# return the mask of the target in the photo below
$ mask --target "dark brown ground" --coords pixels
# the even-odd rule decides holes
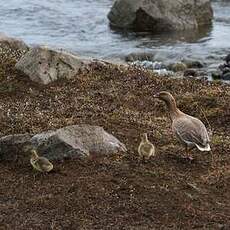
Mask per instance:
[[[126,144],[128,150],[127,154],[92,160],[70,160],[63,162],[54,162],[55,171],[47,175],[35,174],[29,164],[25,166],[19,166],[16,162],[8,163],[0,161],[0,229],[69,229],[144,229],[230,229],[230,87],[219,83],[212,83],[200,80],[178,80],[153,76],[148,72],[132,69],[127,70],[121,67],[94,65],[89,72],[78,75],[75,80],[58,82],[45,87],[39,87],[29,82],[23,75],[16,72],[10,63],[0,64],[0,136],[15,133],[35,133],[45,130],[59,128],[67,125],[83,123],[94,124],[102,126],[109,132],[113,134]],[[168,90],[175,95],[179,106],[183,111],[200,118],[207,124],[202,109],[213,128],[212,147],[212,153],[203,153],[193,150],[194,162],[183,160],[184,150],[172,136],[169,119],[164,104],[153,99],[152,95],[160,90]],[[140,140],[139,135],[143,132],[149,132],[150,139],[157,147],[157,156],[146,163],[138,163],[137,147]]]

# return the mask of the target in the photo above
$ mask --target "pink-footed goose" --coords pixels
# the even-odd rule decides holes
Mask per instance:
[[[209,136],[206,128],[204,124],[198,119],[184,113],[177,108],[176,102],[174,98],[169,92],[163,91],[153,96],[165,102],[169,110],[170,116],[172,123],[172,130],[175,135],[180,142],[186,147],[186,150],[191,147],[191,148],[196,147],[201,151],[209,151],[211,150],[209,142],[210,142]]]

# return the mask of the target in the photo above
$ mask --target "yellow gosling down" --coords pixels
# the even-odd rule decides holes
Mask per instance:
[[[34,169],[40,172],[49,172],[53,169],[53,165],[47,158],[43,157],[39,157],[36,151],[35,150],[31,150],[31,157],[30,162]]]
[[[141,134],[141,141],[138,148],[138,152],[140,157],[144,160],[150,160],[148,159],[152,156],[155,156],[155,146],[148,140],[147,133],[143,133],[145,134]]]
[[[161,92],[155,95],[155,97],[160,99],[160,100],[164,101],[168,108],[172,124],[172,130],[177,139],[186,147],[187,153],[189,148],[194,148],[195,146],[198,150],[203,151],[209,151],[211,150],[210,145],[210,139],[206,128],[202,121],[201,121],[197,118],[184,113],[180,111],[173,96],[168,92],[164,91]],[[192,159],[192,157],[188,156],[188,158]]]

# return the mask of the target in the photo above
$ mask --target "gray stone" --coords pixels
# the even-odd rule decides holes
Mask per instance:
[[[226,63],[230,65],[230,54],[228,54],[225,58]]]
[[[104,155],[108,155],[122,151],[126,151],[125,145],[121,143],[118,139],[113,136],[105,131],[102,127],[97,126],[83,125],[74,125],[62,128],[55,131],[50,131],[39,134],[32,137],[31,142],[38,150],[41,154],[51,159],[76,158],[88,157],[89,155],[93,156]]]
[[[221,79],[222,73],[220,70],[215,70],[217,71],[212,71],[211,74],[212,78],[215,80]]]
[[[190,76],[194,77],[197,77],[198,76],[198,72],[194,69],[188,69],[184,71],[184,76],[187,77],[192,77]]]
[[[204,63],[200,62],[202,61],[194,60],[189,60],[185,59],[181,61],[185,64],[187,64],[185,65],[189,68],[203,68],[204,67]]]
[[[230,67],[224,67],[222,71],[223,74],[229,73],[230,71]]]
[[[183,71],[187,69],[187,67],[184,63],[180,62],[178,62],[176,63],[170,64],[168,67],[169,69],[175,72],[178,72]]]
[[[28,52],[20,59],[16,65],[16,68],[24,73],[29,76],[32,81],[45,85],[58,79],[65,78],[69,79],[74,77],[79,71],[86,69],[91,60],[87,59],[83,59],[65,51],[51,49],[47,47],[43,46],[39,46],[32,49]]]
[[[171,31],[192,29],[196,29],[202,26],[210,24],[212,20],[213,16],[213,11],[211,5],[210,0],[166,0],[122,0],[116,0],[113,5],[108,15],[108,19],[110,20],[110,25],[118,28],[127,29],[131,29],[137,31],[152,31],[154,32]]]
[[[228,73],[223,74],[221,78],[224,80],[228,80],[229,82],[230,78],[230,72],[226,72]]]
[[[0,138],[0,160],[11,161],[15,160],[24,161],[25,159],[28,160],[28,155],[23,151],[23,147],[26,145],[30,143],[31,135],[29,134],[14,134],[16,135],[11,135],[5,136]]]
[[[16,61],[20,59],[29,49],[29,45],[28,47],[22,40],[16,38],[10,37],[2,33],[0,33],[0,58],[1,60],[12,59]]]
[[[126,56],[125,59],[126,62],[143,61],[147,60],[148,61],[154,61],[154,54],[149,52],[137,52],[135,53],[131,53]]]
[[[9,161],[16,161],[22,164],[28,164],[30,157],[28,150],[32,148],[36,148],[40,156],[45,156],[49,159],[54,160],[61,160],[67,158],[81,158],[108,155],[114,154],[120,152],[127,152],[125,145],[112,135],[106,132],[103,128],[98,126],[82,125],[74,125],[72,126],[68,126],[57,130],[44,132],[33,136],[29,134],[21,134],[11,135],[0,138],[0,160]]]

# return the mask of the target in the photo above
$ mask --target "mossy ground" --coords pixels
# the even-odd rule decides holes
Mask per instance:
[[[0,229],[184,229],[230,229],[230,86],[216,82],[208,82],[204,80],[180,79],[173,79],[156,76],[146,71],[109,65],[92,65],[89,71],[80,74],[73,80],[62,80],[46,86],[39,86],[30,82],[25,76],[14,69],[13,62],[5,62],[0,64],[0,136],[16,133],[35,133],[50,129],[55,129],[68,125],[84,123],[102,126],[109,132],[125,143],[128,149],[127,153],[109,157],[90,160],[67,160],[63,162],[54,162],[55,172],[45,175],[35,174],[29,164],[25,166],[18,166],[16,162],[0,162]],[[175,95],[180,109],[199,118],[208,126],[205,115],[212,128],[212,153],[202,153],[196,150],[191,153],[196,160],[192,162],[187,161],[183,158],[184,150],[172,135],[169,119],[164,104],[151,96],[161,90],[166,90]],[[146,163],[138,162],[137,148],[140,140],[139,135],[143,132],[148,132],[149,138],[156,146],[157,156]]]

